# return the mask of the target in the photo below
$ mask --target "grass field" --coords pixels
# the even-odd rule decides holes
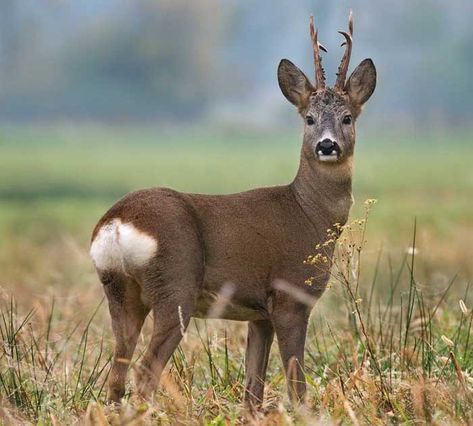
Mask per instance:
[[[0,419],[7,423],[69,424],[79,420],[89,424],[231,424],[249,421],[240,402],[244,383],[243,365],[246,324],[217,321],[193,321],[154,400],[143,403],[133,395],[119,408],[104,405],[105,386],[113,343],[106,302],[88,257],[88,243],[93,225],[114,200],[131,190],[151,186],[169,186],[182,191],[224,193],[289,182],[297,170],[300,142],[297,132],[274,135],[193,129],[182,133],[150,127],[58,126],[0,127],[0,339]],[[305,409],[293,411],[288,404],[277,348],[273,346],[268,376],[266,411],[258,421],[262,424],[304,424],[316,421],[362,424],[467,423],[473,421],[473,356],[471,279],[473,275],[473,167],[473,139],[467,136],[381,137],[358,134],[354,184],[355,205],[352,218],[364,217],[366,198],[378,199],[370,212],[363,250],[352,252],[343,244],[339,247],[331,286],[314,310],[306,352],[307,361],[308,399]],[[356,225],[345,233],[350,239],[359,240],[362,230]],[[140,340],[136,358],[142,354],[149,334],[149,326]]]

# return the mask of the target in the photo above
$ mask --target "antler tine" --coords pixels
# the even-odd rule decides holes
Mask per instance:
[[[342,91],[344,90],[345,82],[349,65],[351,54],[352,47],[353,27],[353,15],[351,10],[350,10],[348,26],[348,33],[344,31],[338,31],[345,37],[345,41],[342,46],[346,45],[345,51],[338,69],[337,78],[334,88],[337,90]]]
[[[318,90],[325,88],[325,73],[322,66],[321,58],[319,49],[327,52],[326,48],[318,42],[318,31],[315,30],[314,25],[314,19],[312,15],[310,18],[310,36],[312,41],[314,62],[315,70],[315,80],[316,84],[315,88]]]
[[[353,12],[350,8],[349,17],[349,23],[348,21],[349,28],[349,32],[353,37]]]

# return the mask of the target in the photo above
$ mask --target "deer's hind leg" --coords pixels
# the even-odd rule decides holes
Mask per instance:
[[[115,339],[115,347],[111,370],[109,375],[108,392],[108,400],[112,402],[119,402],[125,393],[125,384],[127,372],[145,319],[148,314],[150,309],[145,306],[141,299],[141,290],[138,284],[120,273],[102,273],[100,276],[108,301],[112,324],[112,328]]]
[[[191,257],[184,258],[179,264],[163,261],[151,266],[143,281],[143,286],[146,300],[149,301],[153,315],[153,330],[150,342],[136,376],[136,385],[141,396],[146,397],[157,388],[164,369],[167,363],[180,342],[195,310],[197,300],[201,285],[201,267],[197,261]]]

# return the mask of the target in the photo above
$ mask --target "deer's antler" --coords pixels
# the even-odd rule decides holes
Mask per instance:
[[[345,37],[345,41],[342,45],[346,45],[345,51],[338,69],[337,78],[334,88],[339,91],[344,91],[345,82],[349,65],[351,54],[352,47],[353,27],[353,17],[351,9],[350,11],[348,25],[348,33],[344,31],[338,31]]]
[[[312,41],[314,62],[315,70],[315,86],[316,90],[324,89],[326,85],[325,84],[325,73],[321,61],[320,50],[327,52],[324,46],[319,43],[317,37],[319,32],[314,29],[314,19],[312,15],[310,18],[310,36]]]

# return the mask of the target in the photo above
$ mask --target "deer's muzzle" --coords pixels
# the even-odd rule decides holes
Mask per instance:
[[[315,149],[315,153],[317,158],[321,161],[331,162],[332,161],[338,161],[341,151],[338,143],[330,139],[326,138],[318,142]]]

